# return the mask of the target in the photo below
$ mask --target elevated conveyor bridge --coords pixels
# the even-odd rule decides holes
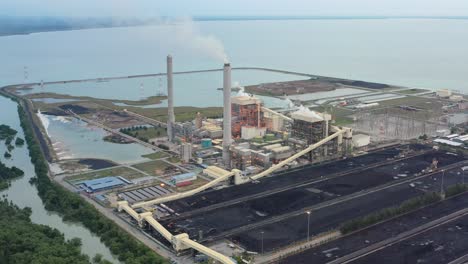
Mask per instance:
[[[190,248],[192,248],[206,255],[211,258],[220,262],[224,264],[237,264],[237,262],[231,258],[213,250],[194,241],[189,238],[188,234],[184,233],[176,235],[173,235],[165,228],[153,217],[151,212],[147,212],[139,214],[130,207],[126,201],[118,202],[118,211],[125,211],[136,220],[141,228],[145,222],[153,228],[172,244],[174,249],[178,251]]]
[[[231,177],[242,177],[241,172],[235,169],[230,172],[217,167],[208,167],[205,172],[215,178],[215,179],[204,185],[189,191],[134,204],[130,207],[127,201],[122,201],[118,202],[118,210],[127,212],[133,218],[143,227],[144,221],[151,226],[173,245],[173,248],[177,251],[183,250],[188,248],[192,248],[222,263],[231,264],[237,263],[233,259],[217,252],[190,239],[188,234],[184,233],[176,235],[173,235],[165,228],[153,217],[152,212],[147,212],[140,214],[136,213],[134,208],[147,208],[153,205],[163,203],[180,199],[194,195],[217,185],[222,182],[227,180]],[[249,178],[247,181],[252,180],[257,180],[270,174],[300,157],[336,138],[342,139],[344,133],[351,130],[348,128],[342,128],[334,127],[333,134],[312,145],[281,162],[262,172]]]
[[[176,200],[191,196],[210,188],[215,186],[219,183],[224,181],[228,179],[232,176],[238,177],[242,177],[240,170],[233,170],[229,172],[220,168],[210,168],[210,166],[207,170],[208,175],[211,173],[219,175],[217,178],[204,185],[189,191],[175,194],[147,201],[133,204],[131,207],[136,208],[144,207]],[[330,141],[338,137],[342,137],[343,133],[347,131],[346,129],[342,129],[335,127],[335,133],[329,136],[299,152],[283,161],[260,173],[256,175],[250,177],[250,180],[257,180],[270,174],[300,157]]]

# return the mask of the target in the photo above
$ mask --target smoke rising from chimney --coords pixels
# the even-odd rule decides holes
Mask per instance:
[[[222,41],[212,35],[205,35],[201,33],[199,28],[193,20],[189,18],[185,18],[185,19],[177,21],[175,36],[176,40],[183,45],[184,45],[195,52],[198,52],[206,55],[213,59],[217,60],[224,63],[228,63],[229,60],[224,48]]]

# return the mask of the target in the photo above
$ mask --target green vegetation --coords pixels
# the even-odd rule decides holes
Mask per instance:
[[[249,85],[244,87],[245,91],[246,92],[252,94],[263,96],[268,96],[273,97],[278,96],[269,90],[261,89],[257,89],[258,85]]]
[[[167,97],[163,96],[153,96],[141,101],[119,100],[113,100],[99,99],[91,97],[85,97],[65,95],[53,93],[40,93],[38,94],[28,95],[27,98],[45,98],[68,99],[76,99],[80,101],[73,102],[73,105],[81,105],[93,111],[103,110],[104,109],[108,110],[109,108],[122,110],[127,109],[138,114],[164,122],[167,121],[167,107],[153,108],[134,107],[137,106],[154,104],[158,104]],[[213,118],[222,117],[223,107],[208,107],[204,108],[192,107],[175,107],[175,114],[177,122],[181,122],[193,120],[199,111],[204,117]],[[47,111],[52,112],[57,111],[57,107],[66,104],[70,104],[70,102],[64,103],[47,104],[42,102],[35,101],[33,103],[36,109],[39,108],[43,111]],[[130,106],[118,106],[113,103],[124,103]]]
[[[120,144],[129,144],[134,142],[130,140],[119,135],[118,135],[111,134],[104,137],[103,140],[108,142]]]
[[[243,251],[245,252],[235,255],[234,255],[231,257],[237,261],[237,263],[250,263],[254,261],[254,256],[250,254],[246,251]]]
[[[96,264],[112,264],[112,262],[105,260],[101,254],[96,254],[93,258],[93,263]]]
[[[436,193],[427,193],[425,195],[410,199],[404,202],[399,206],[387,208],[381,210],[366,216],[349,221],[345,223],[340,227],[340,231],[344,234],[367,227],[387,219],[409,212],[420,208],[427,205],[440,201],[441,199],[440,195]]]
[[[7,125],[2,124],[1,126],[0,124],[0,140],[9,140],[9,143],[6,144],[12,143],[11,142],[11,141],[16,135],[17,133],[18,132]]]
[[[414,94],[419,93],[426,92],[429,90],[420,89],[412,88],[414,89],[400,90],[398,90],[394,91],[402,94]]]
[[[155,161],[151,161],[134,165],[131,166],[135,168],[145,172],[151,175],[159,175],[164,174],[164,171],[170,168],[174,168],[172,166],[166,162],[159,160],[153,160]]]
[[[339,126],[344,126],[349,125],[354,123],[353,119],[349,117],[336,117],[334,125]]]
[[[461,184],[457,184],[452,186],[451,186],[446,189],[445,192],[445,196],[448,197],[454,196],[464,192],[468,191],[468,185]]]
[[[9,144],[7,145],[7,149],[10,153],[14,148],[14,146]]]
[[[15,145],[18,146],[23,146],[25,142],[24,139],[17,137],[15,141]]]
[[[120,129],[120,132],[137,138],[145,142],[149,142],[150,139],[160,137],[166,136],[167,134],[166,128],[158,127],[136,126],[133,127]]]
[[[426,134],[422,134],[424,135],[419,136],[419,139],[423,140],[427,140],[428,139],[428,135]]]
[[[86,172],[82,174],[69,177],[67,180],[72,181],[81,181],[94,179],[111,176],[121,176],[127,179],[134,179],[142,177],[146,176],[145,175],[130,168],[126,167],[114,167],[116,168],[111,168],[103,170],[88,172],[87,174]]]
[[[170,155],[162,151],[159,151],[154,153],[143,155],[142,156],[142,157],[154,160],[164,158],[171,156]]]
[[[32,99],[45,99],[49,98],[56,99],[61,99],[76,100],[76,104],[83,101],[91,101],[98,102],[109,107],[115,107],[114,103],[122,103],[131,106],[142,106],[156,104],[160,104],[163,100],[168,98],[165,96],[151,96],[142,100],[137,101],[129,100],[102,99],[95,98],[87,96],[75,96],[62,94],[52,93],[39,93],[27,95],[27,98]],[[38,101],[34,101],[34,105],[59,105],[64,103],[46,103]],[[69,101],[65,103],[71,103]]]
[[[35,182],[39,194],[47,210],[59,212],[65,221],[76,221],[81,223],[92,232],[100,236],[102,242],[106,244],[110,249],[112,253],[118,255],[119,260],[126,263],[137,264],[150,264],[165,263],[164,259],[155,253],[143,244],[135,239],[119,227],[112,221],[104,216],[91,205],[86,202],[78,195],[68,191],[59,185],[51,181],[48,175],[48,169],[47,164],[43,156],[38,142],[35,137],[26,113],[21,105],[18,105],[18,111],[21,123],[28,146],[31,161],[34,165],[36,174]],[[45,263],[51,263],[50,261]]]
[[[14,178],[19,177],[24,175],[24,172],[20,169],[14,166],[10,168],[1,162],[0,163],[0,190],[8,188],[9,184],[9,180],[13,179]],[[4,154],[8,154],[10,153],[6,153]]]
[[[4,158],[8,158],[7,159],[12,157],[12,155],[7,151],[5,151],[4,156]]]
[[[13,140],[18,132],[14,129],[7,125],[2,124],[1,126],[0,124],[0,140],[5,140],[5,144],[7,148],[7,150],[4,154],[5,159],[6,158],[11,158],[11,152],[14,148],[15,147],[11,144]],[[21,140],[24,145],[24,141],[20,138],[17,138],[15,142],[15,143],[18,147],[20,145],[16,142],[21,143]]]
[[[169,150],[169,147],[163,144],[158,144],[157,147],[164,150]]]
[[[0,257],[1,263],[90,263],[89,258],[80,252],[81,240],[76,238],[66,241],[63,235],[56,229],[47,226],[32,223],[30,219],[31,212],[30,208],[21,209],[3,199],[0,203]]]
[[[173,156],[169,158],[168,161],[172,163],[179,163],[181,161],[180,157],[176,156]]]

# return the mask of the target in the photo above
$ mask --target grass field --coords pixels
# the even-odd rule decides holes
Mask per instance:
[[[155,108],[151,108],[133,107],[136,106],[147,105],[160,103],[166,97],[161,97],[153,96],[141,101],[119,100],[102,99],[80,96],[75,96],[53,93],[39,93],[26,96],[28,98],[44,98],[67,99],[75,99],[79,101],[73,102],[48,104],[41,102],[33,102],[35,108],[44,111],[54,111],[61,105],[67,104],[80,105],[90,109],[93,111],[98,111],[102,109],[110,110],[111,109],[120,110],[127,109],[138,114],[164,122],[167,121],[167,107]],[[204,108],[183,106],[185,107],[175,107],[175,113],[176,121],[180,122],[193,120],[199,111],[204,117],[213,118],[222,117],[223,107],[208,107]],[[119,106],[112,104],[115,103],[124,103],[130,106]]]
[[[151,175],[159,175],[163,174],[165,169],[172,167],[171,165],[163,161],[159,160],[153,160],[155,161],[151,161],[134,165],[131,166],[147,173]]]
[[[352,118],[346,117],[336,117],[334,125],[339,126],[344,126],[352,124],[354,122]]]
[[[136,128],[132,130],[127,130],[123,133],[125,133],[146,142],[150,139],[160,137],[166,136],[167,134],[166,128],[158,127],[143,127],[141,128]]]
[[[400,90],[394,91],[402,94],[409,94],[407,95],[413,94],[425,92],[428,92],[429,90],[413,88],[414,89]]]
[[[142,157],[147,158],[153,160],[169,157],[170,155],[162,151],[159,151],[154,153],[143,155],[142,156]]]
[[[129,180],[138,178],[143,177],[145,177],[145,175],[137,171],[127,167],[118,167],[116,168],[111,168],[104,170],[97,171],[85,173],[67,178],[67,180],[75,182],[80,181],[94,179],[111,176],[121,176]]]

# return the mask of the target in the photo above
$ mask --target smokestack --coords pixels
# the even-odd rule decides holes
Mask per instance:
[[[229,149],[232,141],[232,137],[231,128],[232,124],[231,119],[231,65],[228,63],[224,63],[223,86],[223,96],[224,102],[223,107],[224,105],[223,118],[223,160],[225,167],[230,168],[230,162],[231,162]]]
[[[173,99],[173,67],[172,56],[168,54],[167,59],[167,83],[168,105],[168,111],[167,130],[168,140],[172,142],[174,139],[173,127],[175,122],[174,110]]]

